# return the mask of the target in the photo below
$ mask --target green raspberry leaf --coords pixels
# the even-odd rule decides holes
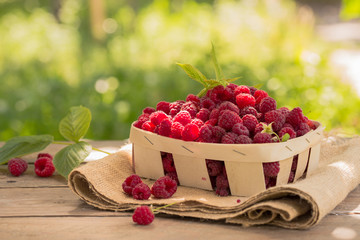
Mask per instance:
[[[223,79],[223,74],[220,66],[217,60],[214,44],[212,42],[212,49],[211,56],[215,71],[216,76],[216,80],[217,80],[219,84],[225,85],[227,84]]]
[[[53,136],[49,135],[36,135],[32,136],[25,136],[15,137],[7,141],[4,146],[0,149],[0,164],[2,164],[7,162],[12,158],[21,156],[40,151],[47,147],[48,145],[52,143],[54,139]]]
[[[59,125],[59,130],[62,136],[66,139],[70,141],[77,142],[86,134],[90,125],[91,119],[91,113],[89,109],[85,107],[81,106],[77,106],[79,107],[72,107],[66,117],[62,119]]]
[[[69,174],[72,170],[80,165],[90,153],[92,149],[92,146],[88,143],[82,141],[68,146],[59,151],[54,157],[53,162],[56,169],[58,173],[67,178]]]
[[[177,63],[185,72],[189,77],[197,81],[203,85],[205,88],[207,85],[206,80],[207,78],[195,67],[189,64],[185,64]]]
[[[289,140],[290,139],[290,135],[287,133],[285,134],[284,134],[281,140],[283,142],[285,142]]]

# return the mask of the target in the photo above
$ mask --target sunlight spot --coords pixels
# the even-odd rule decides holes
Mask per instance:
[[[28,103],[24,100],[19,100],[21,101],[17,101],[15,104],[15,109],[20,112],[25,110],[28,106]]]
[[[109,87],[109,85],[108,81],[107,81],[103,79],[100,79],[96,81],[95,86],[95,90],[100,93],[102,94],[108,91]]]
[[[313,65],[317,65],[320,62],[321,58],[318,54],[310,51],[309,51],[306,50],[301,53],[301,59],[305,62]]]
[[[1,99],[0,100],[0,113],[3,113],[7,111],[8,109],[8,105],[6,101]]]
[[[357,235],[356,231],[350,228],[344,227],[336,227],[332,233],[333,236],[338,239],[354,239]]]
[[[106,18],[108,19],[105,19],[102,26],[104,31],[109,34],[114,33],[117,29],[118,25],[116,21],[115,20],[111,18]]]

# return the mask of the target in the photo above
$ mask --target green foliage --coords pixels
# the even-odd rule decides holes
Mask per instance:
[[[84,107],[80,106],[78,107],[72,107],[66,117],[62,119],[59,125],[59,131],[61,135],[69,141],[78,142],[86,134],[90,125],[91,119],[91,114],[90,110]]]
[[[323,123],[328,130],[340,127],[352,133],[359,133],[360,113],[354,109],[360,109],[360,101],[352,87],[342,82],[329,61],[331,53],[340,46],[324,42],[314,35],[314,19],[311,13],[305,9],[298,9],[292,0],[270,1],[249,1],[221,0],[216,2],[187,0],[179,1],[160,0],[150,1],[106,1],[106,20],[100,24],[106,35],[105,40],[97,41],[92,38],[90,27],[89,2],[84,0],[64,0],[58,15],[53,16],[51,3],[47,1],[0,1],[0,77],[2,85],[0,89],[0,142],[16,136],[51,133],[56,138],[61,138],[57,125],[70,106],[83,105],[91,110],[93,118],[87,137],[95,139],[124,139],[128,137],[130,125],[146,106],[155,106],[159,100],[172,101],[186,98],[187,93],[198,93],[202,86],[188,79],[175,63],[180,62],[191,63],[207,76],[212,76],[210,48],[212,42],[216,43],[218,60],[225,76],[242,76],[241,83],[251,85],[261,84],[280,104],[292,107],[300,106],[309,117]]]
[[[340,15],[342,19],[347,20],[348,20],[360,17],[360,1],[356,0],[342,0],[342,7]]]

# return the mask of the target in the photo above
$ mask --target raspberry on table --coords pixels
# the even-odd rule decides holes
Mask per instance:
[[[203,121],[203,122],[207,122],[205,121],[209,120],[210,113],[209,109],[203,108],[201,108],[196,115],[196,119],[197,118]]]
[[[232,132],[240,136],[241,135],[249,136],[250,134],[248,128],[246,127],[241,123],[239,123],[235,124],[232,128],[231,132]]]
[[[239,115],[232,111],[228,110],[224,110],[220,116],[219,115],[218,126],[219,126],[223,128],[228,131],[232,129],[233,125],[234,125],[237,123],[241,123],[242,121],[242,120]]]
[[[36,160],[34,164],[35,168],[35,173],[40,177],[48,177],[52,176],[55,171],[55,167],[52,161],[52,160],[47,157],[41,157]]]
[[[196,124],[192,123],[188,123],[184,128],[182,132],[182,140],[187,141],[195,141],[199,136],[199,128]]]
[[[264,175],[270,177],[276,177],[278,174],[280,170],[280,165],[278,161],[276,162],[269,162],[263,163],[263,167]]]
[[[214,160],[206,159],[206,164],[209,176],[216,176],[222,173],[223,168],[224,164],[223,161]]]
[[[238,135],[232,132],[228,132],[222,137],[221,142],[221,143],[228,144],[235,144],[237,139]]]
[[[145,114],[151,115],[150,114],[156,111],[155,108],[151,107],[148,107],[144,108],[142,112]]]
[[[12,175],[17,177],[24,173],[27,170],[28,166],[27,162],[24,160],[20,158],[14,158],[10,160],[9,159],[8,165],[8,169],[9,171]]]
[[[276,102],[273,98],[269,97],[266,97],[262,99],[260,103],[259,108],[260,112],[264,113],[264,115],[267,111],[268,112],[272,110],[276,110]]]
[[[249,106],[254,107],[255,105],[256,100],[255,99],[251,94],[243,93],[241,93],[236,96],[236,103],[239,108],[242,109]]]
[[[257,124],[258,124],[258,120],[257,119],[254,115],[250,114],[247,114],[242,117],[243,125],[247,128],[248,128],[249,131],[252,132],[254,131]]]
[[[149,117],[150,120],[152,124],[156,126],[160,124],[163,120],[169,118],[169,117],[165,112],[161,111],[155,111],[157,112],[153,112]]]
[[[170,135],[171,134],[171,130],[172,122],[169,118],[165,119],[160,123],[158,130],[158,134],[162,136],[166,136],[166,137]]]
[[[241,135],[237,137],[235,143],[238,144],[251,144],[253,142],[251,138],[245,135]]]
[[[177,188],[177,184],[174,180],[167,176],[163,176],[156,180],[152,187],[151,188],[151,193],[157,198],[161,198],[166,199],[164,198],[169,198],[176,192]]]
[[[177,122],[173,122],[171,126],[171,130],[170,137],[173,138],[177,139],[181,139],[182,135],[182,130],[183,132],[184,127],[181,123]]]
[[[281,140],[282,138],[286,133],[289,134],[290,138],[289,139],[297,138],[296,137],[296,132],[292,129],[294,128],[287,127],[283,127],[278,133],[278,134]]]
[[[268,124],[272,123],[272,128],[274,132],[275,132],[279,131],[282,127],[286,120],[286,118],[284,114],[281,111],[277,110],[272,110],[265,113],[265,122]]]
[[[272,141],[272,136],[270,134],[266,133],[262,133],[260,132],[255,135],[253,139],[253,143],[260,143],[258,144],[265,143],[271,143]]]
[[[132,216],[133,222],[134,222],[140,225],[147,225],[153,222],[154,218],[155,218],[154,214],[151,209],[147,206],[141,206],[136,208]]]
[[[46,157],[52,160],[53,160],[53,156],[51,154],[47,153],[38,153],[37,158],[37,159],[42,157]]]
[[[129,195],[132,195],[132,191],[135,186],[140,183],[142,183],[142,181],[140,177],[138,175],[134,174],[126,178],[124,182],[122,183],[122,187],[125,193]]]
[[[133,188],[132,193],[133,198],[139,200],[148,200],[151,195],[151,191],[149,187],[149,186],[142,182],[138,184]]]
[[[156,107],[156,111],[162,111],[166,114],[169,114],[170,112],[170,103],[165,101],[162,101],[158,102]]]
[[[178,122],[182,124],[184,126],[185,126],[189,123],[191,122],[192,118],[189,112],[185,111],[180,111],[180,112],[176,114],[177,115],[173,118],[173,122]]]

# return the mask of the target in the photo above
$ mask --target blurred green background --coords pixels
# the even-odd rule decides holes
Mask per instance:
[[[227,78],[243,76],[235,83],[253,85],[262,84],[262,88],[270,93],[278,102],[278,106],[301,107],[309,118],[322,122],[328,130],[337,129],[349,134],[360,134],[360,98],[353,85],[344,79],[342,71],[335,67],[331,60],[337,49],[359,50],[359,41],[327,41],[317,34],[316,28],[319,21],[311,8],[303,4],[307,1],[277,0],[268,1],[202,0],[180,0],[176,1],[164,0],[147,1],[103,0],[0,0],[0,141],[5,141],[12,137],[22,135],[51,134],[57,139],[62,139],[57,129],[59,121],[64,117],[71,106],[83,105],[91,110],[93,118],[87,138],[96,139],[124,139],[128,137],[130,125],[146,106],[155,106],[159,100],[172,101],[185,98],[188,93],[196,93],[202,88],[199,84],[189,79],[175,62],[189,63],[197,67],[209,77],[215,77],[210,60],[211,41],[215,44],[219,61]],[[356,1],[344,0],[340,18],[347,20],[359,17],[360,9]]]

